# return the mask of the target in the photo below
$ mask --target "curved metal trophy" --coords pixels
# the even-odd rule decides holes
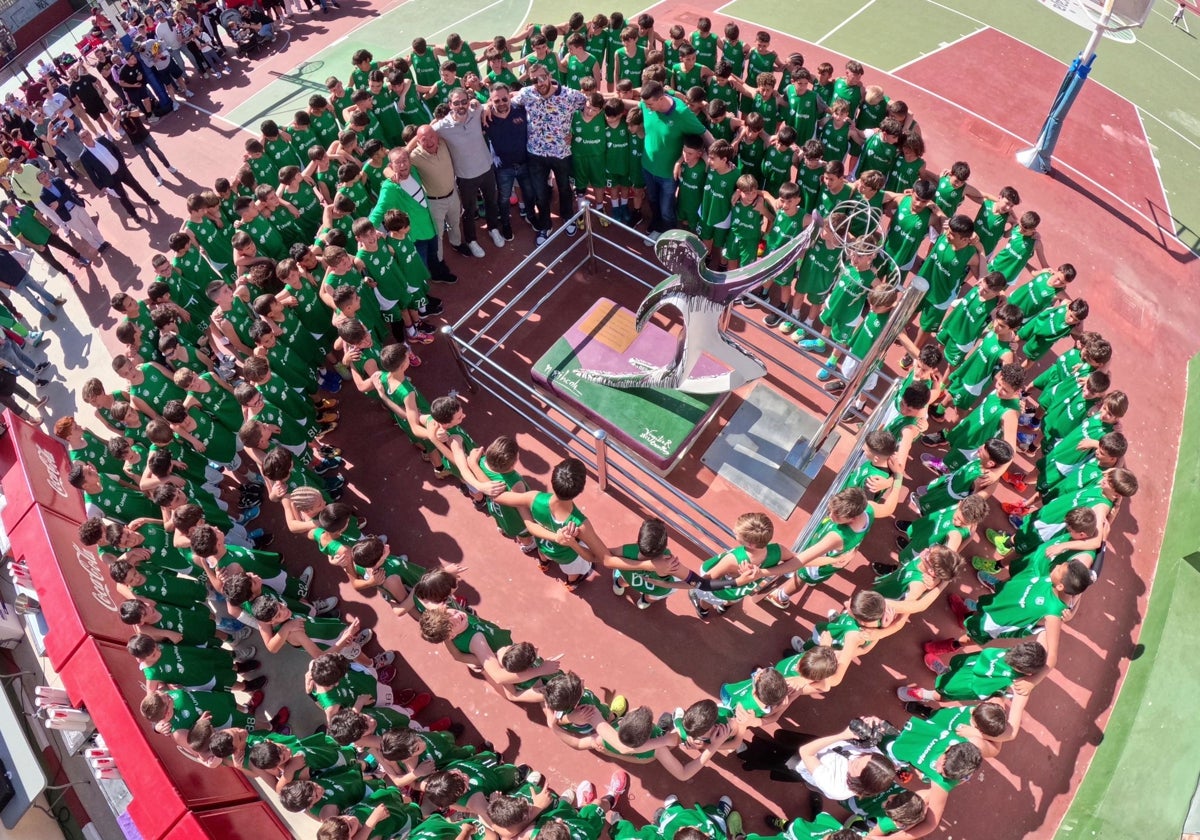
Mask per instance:
[[[636,315],[636,326],[639,333],[656,312],[665,307],[673,308],[681,314],[684,326],[670,365],[651,368],[640,374],[620,374],[584,369],[577,371],[582,379],[618,388],[669,388],[697,394],[724,393],[765,375],[766,367],[758,358],[726,336],[721,326],[723,312],[743,294],[758,287],[803,258],[819,227],[818,219],[781,249],[746,266],[726,272],[714,272],[703,264],[706,252],[700,239],[688,231],[672,230],[662,234],[655,246],[656,255],[665,268],[674,273],[650,291],[640,305]],[[726,373],[707,376],[693,376],[694,369],[705,353],[730,368]]]

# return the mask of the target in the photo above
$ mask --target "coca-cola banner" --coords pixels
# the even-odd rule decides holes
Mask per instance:
[[[150,840],[167,837],[190,810],[227,809],[262,801],[244,775],[231,768],[207,768],[182,755],[171,738],[156,733],[137,708],[145,693],[144,681],[136,662],[121,645],[89,639],[81,644],[60,674],[74,704],[83,705],[99,727],[119,771],[133,798],[128,810],[143,838]],[[209,835],[183,833],[179,837],[222,837],[267,840],[288,836],[272,830],[252,812],[253,819],[236,827],[224,821],[225,833],[215,832]]]
[[[86,518],[82,494],[67,483],[70,463],[65,446],[56,438],[5,410],[2,418],[7,430],[0,439],[0,481],[6,504],[2,516],[3,522],[10,535],[13,529],[35,503],[53,511],[79,524]]]
[[[130,628],[119,620],[117,609],[120,599],[107,573],[106,565],[93,549],[82,545],[77,536],[77,523],[39,505],[35,505],[8,533],[14,557],[25,561],[30,571],[41,607],[49,627],[46,643],[47,653],[55,669],[59,670],[84,638],[89,635],[124,645],[131,636]]]

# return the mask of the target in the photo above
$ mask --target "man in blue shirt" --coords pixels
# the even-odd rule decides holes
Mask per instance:
[[[501,231],[505,240],[513,240],[510,203],[514,182],[519,185],[522,199],[522,216],[527,212],[524,202],[531,201],[534,194],[534,187],[528,164],[528,121],[524,106],[511,104],[511,89],[504,82],[497,82],[491,86],[489,101],[491,113],[490,121],[485,127],[485,133],[499,164],[496,170],[499,196]]]

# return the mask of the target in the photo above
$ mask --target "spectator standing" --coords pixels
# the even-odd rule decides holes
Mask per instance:
[[[52,223],[31,205],[20,206],[15,199],[6,199],[2,208],[12,232],[24,244],[36,251],[52,268],[68,277],[72,284],[78,283],[75,276],[64,266],[58,260],[50,249],[54,248],[70,256],[76,267],[85,267],[90,265],[90,260],[86,259],[71,245],[52,230]]]
[[[491,86],[489,101],[490,121],[484,130],[498,164],[496,171],[501,230],[504,239],[511,241],[513,237],[511,222],[511,201],[514,183],[519,185],[522,201],[533,205],[534,187],[529,168],[528,139],[528,121],[525,108],[511,103],[512,91],[506,83],[499,82]]]
[[[451,246],[464,255],[472,255],[468,247],[463,244],[460,223],[462,212],[461,202],[457,190],[453,162],[448,148],[429,124],[419,127],[413,139],[408,146],[412,165],[420,175],[437,237],[437,260],[443,261],[442,231],[447,230]]]
[[[12,253],[18,246],[7,234],[0,234],[0,281],[9,291],[18,293],[28,300],[31,305],[51,321],[56,321],[57,317],[51,307],[65,304],[65,299],[54,296],[41,284],[34,280],[25,268]],[[5,300],[6,307],[11,311],[14,317],[20,317],[9,301]]]
[[[158,206],[160,202],[148,194],[145,189],[133,176],[126,164],[118,147],[108,138],[94,138],[90,132],[84,131],[80,135],[85,147],[81,162],[96,187],[104,190],[119,200],[126,211],[136,220],[141,220],[126,191],[126,186],[130,187],[150,206]]]
[[[155,141],[149,129],[142,119],[144,115],[137,107],[123,106],[118,111],[119,126],[126,135],[132,145],[144,162],[159,186],[163,186],[163,180],[151,157],[151,153],[156,156],[171,174],[177,174],[178,170],[169,162]]]
[[[410,152],[405,148],[399,147],[391,150],[388,155],[388,165],[385,169],[385,180],[381,183],[379,197],[370,215],[370,221],[378,227],[382,226],[384,214],[390,209],[400,209],[408,215],[411,226],[409,235],[418,254],[430,272],[434,281],[444,283],[455,283],[457,278],[441,258],[439,252],[440,232],[436,227],[427,196],[418,172],[413,171]]]
[[[42,187],[40,198],[44,204],[52,210],[60,223],[87,243],[97,253],[101,253],[110,247],[87,211],[85,200],[61,178],[55,178],[45,171],[38,173],[38,181]]]
[[[660,82],[650,80],[641,87],[641,106],[645,132],[643,170],[646,193],[652,212],[651,234],[660,234],[677,226],[675,164],[681,158],[684,135],[701,135],[705,149],[713,142],[713,138],[696,116],[683,101],[668,93]]]
[[[149,119],[151,123],[156,122],[158,118],[154,114],[154,98],[151,93],[147,80],[136,53],[130,52],[125,56],[124,63],[117,72],[117,79],[125,97],[129,104],[141,108],[143,112],[150,115]]]
[[[104,132],[112,132],[111,136],[120,136],[115,126],[107,100],[96,77],[82,69],[78,63],[68,70],[68,93],[77,113],[81,111],[86,117],[84,125],[95,133]]]
[[[574,195],[572,185],[571,129],[573,113],[582,110],[586,102],[586,96],[579,91],[564,87],[552,79],[548,70],[543,65],[535,65],[530,72],[532,84],[512,94],[511,103],[525,108],[528,119],[528,147],[530,176],[533,182],[534,226],[537,231],[537,245],[542,244],[550,234],[551,226],[550,192],[549,179],[553,175],[558,192],[559,217],[566,221],[574,214]],[[577,232],[575,224],[568,224],[567,233],[572,236]]]
[[[473,256],[484,257],[484,252],[478,244],[475,221],[478,215],[477,195],[482,196],[490,235],[496,247],[503,247],[506,241],[500,230],[500,219],[495,171],[492,154],[485,139],[481,123],[482,110],[479,103],[461,87],[449,94],[450,115],[432,123],[432,128],[445,143],[450,152],[454,167],[460,199],[464,206],[463,221],[463,235]]]

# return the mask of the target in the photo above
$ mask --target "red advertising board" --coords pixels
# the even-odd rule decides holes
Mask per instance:
[[[262,804],[257,792],[240,772],[231,768],[206,768],[181,754],[172,739],[156,733],[137,709],[145,694],[144,681],[136,662],[120,644],[86,639],[59,673],[74,705],[83,705],[97,724],[132,796],[129,813],[146,840],[175,836],[169,833],[189,810],[231,809],[235,806]],[[265,833],[238,828],[225,834],[230,837],[254,837],[258,840],[286,837],[287,833]],[[221,837],[219,831],[212,834],[183,834],[179,837]]]
[[[282,840],[293,836],[267,803],[260,800],[254,803],[187,813],[166,836],[164,840],[209,840],[213,838],[253,838],[257,840]]]
[[[8,534],[14,557],[25,560],[32,576],[38,599],[49,626],[49,632],[45,639],[47,653],[55,669],[59,670],[82,640],[89,635],[123,645],[132,634],[130,628],[120,621],[117,611],[121,599],[107,573],[106,565],[92,548],[85,547],[77,538],[78,523],[35,504]]]
[[[57,439],[5,409],[2,419],[7,430],[0,439],[0,481],[6,502],[2,517],[9,534],[35,503],[54,511],[78,524],[86,518],[82,494],[67,483],[70,463],[65,446]]]

